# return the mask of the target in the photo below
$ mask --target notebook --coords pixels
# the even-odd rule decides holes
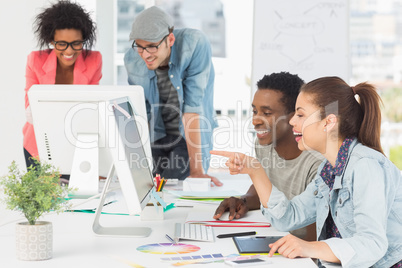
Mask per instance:
[[[272,225],[268,221],[262,214],[260,210],[253,210],[255,211],[250,211],[243,217],[239,219],[229,220],[229,212],[225,212],[219,220],[213,219],[214,211],[193,212],[189,212],[189,213],[186,219],[186,223],[193,223],[204,224],[208,226],[221,227],[252,227],[250,228],[259,227],[269,227]]]
[[[270,249],[269,244],[276,242],[279,239],[283,237],[284,236],[252,236],[250,237],[233,237],[233,240],[240,254],[252,254],[265,253],[269,253]]]

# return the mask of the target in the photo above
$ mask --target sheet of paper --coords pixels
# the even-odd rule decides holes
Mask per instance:
[[[125,202],[121,195],[112,193],[106,197],[102,211],[104,213],[115,213],[122,214],[129,213]],[[72,205],[71,210],[78,213],[81,209],[82,212],[89,211],[87,212],[94,211],[98,208],[100,200],[99,198],[89,200],[87,199],[72,199],[68,201]]]
[[[71,210],[93,210],[97,208],[99,204],[100,199],[91,199],[93,200],[81,199],[76,198],[68,201],[72,206]]]
[[[213,191],[205,192],[185,191],[175,191],[167,190],[169,193],[175,196],[183,198],[201,199],[206,198],[227,198],[232,196],[239,197],[243,194],[241,192],[232,190],[233,191]]]
[[[174,200],[175,206],[186,206],[205,205],[215,205],[215,206],[219,205],[222,201],[224,199],[183,199],[179,198]]]

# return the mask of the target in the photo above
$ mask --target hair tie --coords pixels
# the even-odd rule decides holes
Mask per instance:
[[[350,88],[352,89],[354,95],[356,95],[355,87],[351,86]]]

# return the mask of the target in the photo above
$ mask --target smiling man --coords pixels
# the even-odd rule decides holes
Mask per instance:
[[[268,74],[257,82],[257,89],[252,103],[253,117],[252,123],[256,132],[255,150],[257,158],[263,167],[271,182],[290,199],[304,191],[306,187],[316,174],[318,166],[323,161],[309,152],[299,150],[293,134],[292,126],[289,124],[289,120],[293,117],[295,104],[300,88],[305,83],[298,76],[285,72]],[[246,194],[240,198],[231,197],[226,199],[220,204],[215,213],[214,218],[219,219],[225,211],[229,210],[229,215],[230,219],[238,219],[244,216],[248,210],[252,210],[260,208],[260,202],[256,191],[253,184]],[[308,226],[304,228],[292,231],[291,233],[306,240],[315,240],[315,226]]]
[[[134,40],[131,48],[126,52],[124,60],[128,75],[128,82],[132,85],[141,85],[144,89],[151,139],[151,145],[154,164],[154,175],[158,173],[165,178],[208,177],[217,185],[221,185],[220,180],[206,174],[209,166],[210,158],[209,152],[212,148],[212,132],[217,125],[215,119],[215,112],[213,107],[214,73],[210,43],[203,33],[194,29],[174,29],[172,18],[158,7],[154,6],[141,12],[133,22],[130,40]]]

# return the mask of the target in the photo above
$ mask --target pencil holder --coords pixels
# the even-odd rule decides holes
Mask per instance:
[[[158,202],[156,208],[153,203],[148,203],[144,208],[141,213],[141,220],[143,221],[162,220],[164,219],[164,210],[162,205]],[[156,192],[156,193],[163,201],[163,192]]]

